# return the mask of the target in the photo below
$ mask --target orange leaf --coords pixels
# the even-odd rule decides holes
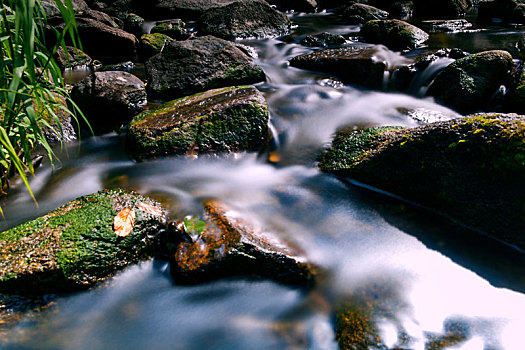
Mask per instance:
[[[134,226],[135,222],[135,212],[133,208],[126,208],[121,211],[115,216],[113,226],[116,235],[121,237],[125,237],[130,234]]]
[[[151,205],[143,202],[140,202],[137,206],[139,210],[140,210],[154,216],[163,216],[163,215],[162,211]]]

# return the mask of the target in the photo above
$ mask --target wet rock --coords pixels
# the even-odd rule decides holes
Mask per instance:
[[[138,53],[140,61],[144,62],[153,56],[161,52],[165,46],[169,43],[174,40],[174,39],[167,35],[159,33],[155,33],[153,34],[143,34],[140,39],[139,49]]]
[[[255,83],[265,80],[265,75],[261,68],[252,62],[250,58],[230,42],[210,36],[206,36],[194,40],[169,42],[161,53],[150,58],[145,65],[149,82],[148,86],[150,93],[154,96],[169,99],[215,88],[229,86]]]
[[[171,266],[171,271],[176,283],[187,284],[195,284],[231,276],[255,276],[272,279],[285,284],[308,286],[314,283],[315,273],[313,268],[300,251],[275,234],[255,225],[235,211],[216,201],[206,203],[203,218],[200,229],[194,230],[195,225],[186,225],[188,219],[177,226],[181,235],[187,237],[186,242],[180,243],[172,255]]]
[[[181,18],[184,20],[196,20],[206,11],[212,9],[216,9],[224,5],[243,0],[159,0],[153,7],[153,15],[157,18]]]
[[[91,18],[77,16],[76,21],[78,31],[82,44],[83,50],[92,57],[103,60],[111,60],[115,61],[130,60],[135,57],[138,40],[135,36],[121,29],[114,27]],[[63,19],[55,17],[49,20],[50,24],[62,31],[64,27]]]
[[[414,15],[419,18],[426,19],[453,19],[463,17],[467,11],[472,5],[472,0],[414,0]]]
[[[289,11],[302,12],[311,13],[316,11],[317,4],[316,0],[268,0],[267,2],[272,5],[276,5],[280,11]]]
[[[494,94],[503,86],[507,84],[510,78],[510,71],[513,66],[513,61],[511,55],[505,51],[495,50],[493,51],[487,51],[471,55],[457,60],[449,65],[442,71],[438,74],[428,89],[428,95],[435,97],[437,102],[455,109],[462,114],[484,110]]]
[[[368,129],[356,132],[342,131],[336,136],[330,149],[320,156],[319,168],[323,171],[354,179],[439,211],[471,227],[482,231],[500,240],[525,249],[525,236],[523,232],[525,221],[525,188],[523,184],[525,180],[525,116],[494,114],[482,114],[473,116],[430,124],[411,129],[385,128]]]
[[[189,38],[190,34],[185,24],[182,20],[178,19],[171,19],[173,20],[168,20],[157,22],[157,24],[151,29],[150,33],[153,34],[157,33],[164,34],[176,40],[185,40]]]
[[[354,84],[375,89],[381,89],[383,84],[384,73],[387,67],[387,62],[379,57],[378,54],[382,49],[378,47],[356,46],[342,48],[318,50],[309,54],[293,57],[290,61],[290,65],[296,67],[335,75],[345,83]]]
[[[0,262],[0,292],[5,293],[14,293],[24,295],[39,295],[49,293],[67,292],[87,288],[106,279],[122,268],[152,256],[155,251],[157,233],[164,227],[165,215],[159,204],[146,197],[118,190],[106,190],[90,195],[81,197],[70,202],[44,216],[28,222],[0,234],[0,250],[2,258]],[[114,216],[125,208],[134,208],[135,222],[133,229],[127,237],[120,237],[115,234],[113,227]],[[143,211],[143,203],[156,209],[150,213]]]
[[[335,11],[340,14],[345,21],[350,24],[354,24],[365,23],[371,20],[383,20],[388,18],[389,13],[385,11],[372,6],[360,3],[350,2],[340,7]]]
[[[231,40],[241,38],[265,38],[281,36],[288,33],[291,27],[291,23],[287,16],[272,8],[269,4],[262,0],[247,0],[230,3],[224,6],[206,11],[201,15],[197,23],[197,29],[200,35],[211,35],[225,39]]]
[[[64,96],[57,94],[53,94],[55,104],[48,104],[45,108],[50,108],[54,114],[54,116],[47,109],[40,108],[39,115],[48,125],[41,125],[41,130],[48,143],[53,144],[60,144],[58,143],[73,141],[77,139],[77,133],[73,125],[74,122],[72,116],[63,109],[63,108],[68,106]],[[34,154],[37,156],[39,155],[46,156],[44,151],[36,150]]]
[[[72,98],[84,113],[95,133],[99,134],[118,129],[122,125],[128,123],[134,115],[141,111],[142,107],[146,102],[147,97],[144,83],[137,77],[127,72],[121,71],[107,71],[105,72],[96,72],[85,78],[74,86],[71,94]]]
[[[483,22],[490,22],[496,19],[498,19],[508,23],[518,23],[522,24],[525,23],[525,5],[522,1],[516,0],[494,0],[496,1],[483,2],[479,4],[478,15],[478,21]]]
[[[424,29],[430,32],[455,32],[462,31],[466,29],[471,27],[473,25],[465,19],[455,19],[453,20],[430,20],[422,21],[421,24]]]
[[[71,69],[73,68],[90,65],[93,60],[89,56],[79,49],[69,46],[66,47],[66,51],[61,45],[57,50],[55,57],[55,60],[58,66],[63,70],[67,68]]]
[[[175,154],[182,154],[195,155],[208,153],[250,151],[258,151],[268,143],[268,123],[269,119],[267,105],[261,93],[252,86],[242,86],[217,89],[178,99],[167,103],[152,111],[145,112],[135,117],[129,125],[127,141],[127,148],[134,157],[138,159]]]
[[[362,27],[359,35],[368,43],[383,44],[395,51],[408,50],[417,48],[429,38],[428,34],[422,30],[404,21],[392,19],[394,20],[374,20],[366,22]]]
[[[344,44],[347,40],[342,36],[337,34],[325,33],[327,32],[314,35],[310,35],[306,36],[302,41],[301,39],[301,44],[308,47],[326,47]]]

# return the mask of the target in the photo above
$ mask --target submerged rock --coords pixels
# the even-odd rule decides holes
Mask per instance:
[[[344,44],[347,40],[341,35],[324,32],[319,34],[306,36],[302,41],[301,39],[301,44],[308,47],[326,47]]]
[[[110,277],[117,271],[129,265],[150,257],[154,254],[156,245],[156,234],[165,226],[165,214],[159,204],[148,198],[119,190],[105,190],[94,194],[78,198],[44,216],[28,222],[0,234],[0,251],[2,258],[0,262],[0,292],[27,295],[39,295],[49,293],[67,292],[87,288]],[[115,216],[124,208],[132,208],[136,216],[132,231],[126,237],[120,237],[115,234],[113,225]]]
[[[314,283],[315,272],[312,266],[307,261],[302,252],[292,246],[277,235],[258,227],[229,208],[218,202],[212,201],[205,204],[204,221],[197,218],[189,218],[177,225],[180,235],[187,239],[180,243],[172,254],[171,271],[176,283],[187,284],[200,283],[231,276],[254,276],[272,279],[285,284],[308,286]]]
[[[417,48],[429,38],[428,34],[419,28],[401,20],[391,19],[393,20],[374,20],[366,22],[362,27],[359,34],[366,42],[385,45],[392,50],[398,51],[405,50],[409,50]]]
[[[320,156],[319,168],[323,171],[354,179],[439,211],[471,227],[483,231],[500,240],[525,249],[525,237],[523,229],[525,222],[525,152],[525,116],[492,114],[484,114],[430,124],[411,129],[389,128],[368,129],[355,132],[341,132],[336,136],[330,149]]]
[[[211,35],[230,40],[242,38],[267,38],[280,36],[288,33],[291,27],[291,23],[287,16],[272,8],[269,4],[262,0],[246,0],[231,3],[215,9],[208,10],[201,15],[197,23],[197,29],[200,35]]]
[[[84,113],[94,132],[97,134],[105,133],[113,130],[117,130],[120,126],[129,122],[133,116],[142,110],[142,106],[146,103],[147,96],[144,83],[138,78],[130,73],[122,71],[105,71],[103,72],[96,72],[85,78],[74,86],[71,94],[72,98]]]
[[[429,87],[427,94],[436,98],[437,102],[455,109],[462,114],[484,110],[494,94],[503,86],[507,85],[510,80],[510,72],[513,66],[512,56],[506,51],[494,50],[474,54],[457,60],[449,65],[442,71],[437,76]]]
[[[136,116],[129,125],[127,141],[127,148],[134,157],[138,159],[175,154],[182,154],[195,155],[207,153],[217,153],[247,151],[258,151],[267,144],[269,136],[268,125],[269,117],[266,103],[261,93],[252,86],[239,86],[212,90],[169,102],[152,111],[145,112]]]
[[[210,36],[206,36],[194,40],[169,42],[165,46],[161,53],[150,58],[145,65],[149,82],[148,87],[150,92],[153,96],[170,99],[211,89],[221,87],[245,84],[251,84],[265,80],[265,75],[261,68],[253,62],[245,53],[228,41]]]
[[[369,88],[378,89],[382,89],[385,72],[387,68],[387,61],[381,58],[380,53],[383,47],[355,46],[340,48],[318,50],[312,53],[293,57],[290,61],[291,66],[335,75],[345,83],[354,84]]]
[[[358,3],[353,2],[349,2],[349,3],[338,8],[336,12],[341,15],[346,22],[350,24],[354,24],[365,23],[371,20],[383,20],[388,18],[389,13],[385,11],[369,5]]]

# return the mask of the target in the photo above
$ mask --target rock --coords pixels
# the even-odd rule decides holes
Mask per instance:
[[[522,34],[520,38],[516,44],[516,48],[518,49],[518,57],[516,57],[522,60],[522,61],[525,60],[525,34]]]
[[[161,52],[165,46],[169,43],[174,40],[167,35],[159,33],[152,34],[143,34],[140,39],[139,50],[138,54],[140,61],[145,62],[151,57]]]
[[[317,0],[317,5],[319,10],[335,9],[348,3],[350,1],[348,0]]]
[[[325,33],[327,32],[314,35],[310,35],[306,36],[302,41],[301,39],[301,44],[308,47],[326,47],[344,44],[347,40],[342,36],[337,34]]]
[[[169,42],[161,53],[150,58],[145,65],[148,81],[149,92],[154,96],[169,99],[221,87],[245,84],[251,84],[265,80],[265,75],[261,68],[252,62],[250,58],[230,42],[210,36],[206,36],[194,40]]]
[[[114,61],[131,60],[135,57],[138,40],[134,35],[117,28],[113,27],[91,18],[81,17],[77,17],[76,22],[79,35],[82,42],[83,50],[92,57],[103,60],[110,60]],[[60,30],[63,30],[64,24],[62,19],[53,18],[49,20],[50,24]]]
[[[505,111],[510,112],[519,113],[517,114],[525,115],[525,75],[523,71],[522,74],[516,87],[510,90],[505,97],[504,107]]]
[[[146,0],[148,1],[140,0],[110,0],[105,2],[103,6],[103,11],[125,22],[127,17],[131,14],[135,14],[141,17],[146,18],[151,18],[153,3],[157,1]]]
[[[44,216],[28,222],[0,234],[0,250],[2,258],[0,262],[0,292],[27,295],[68,292],[87,288],[110,277],[117,271],[129,265],[150,257],[155,253],[157,233],[165,226],[166,215],[159,204],[148,198],[139,195],[118,190],[105,190],[94,194],[78,198]],[[114,217],[125,208],[134,208],[136,218],[133,229],[127,237],[120,237],[115,234],[113,226]],[[149,213],[141,209],[145,206],[141,202],[155,209]]]
[[[211,35],[225,39],[232,40],[242,38],[266,38],[275,37],[287,34],[291,27],[291,23],[287,16],[274,9],[263,0],[245,0],[231,3],[218,8],[211,9],[206,11],[199,17],[196,28],[197,28],[199,35]]]
[[[143,27],[145,20],[140,16],[133,13],[130,13],[124,18],[123,23],[123,29],[128,32],[136,36],[136,37],[140,37],[143,33]]]
[[[414,0],[414,16],[423,19],[455,19],[464,16],[467,11],[472,5],[472,0]]]
[[[382,10],[372,6],[364,4],[352,2],[347,3],[347,4],[340,7],[335,11],[340,14],[345,21],[350,24],[354,24],[365,23],[371,20],[383,20],[388,18],[389,14],[388,12]]]
[[[171,19],[173,20],[168,20],[157,22],[157,24],[151,29],[150,33],[152,34],[159,33],[164,34],[174,39],[179,40],[185,40],[189,38],[190,34],[185,24],[182,20],[178,19]]]
[[[508,23],[517,23],[521,24],[525,23],[525,5],[522,1],[516,0],[496,0],[494,1],[479,3],[478,16],[478,21],[483,22],[489,22],[496,18]]]
[[[525,235],[523,229],[525,222],[525,188],[523,184],[525,180],[525,116],[493,114],[483,114],[430,124],[411,129],[387,128],[368,129],[356,132],[339,132],[329,150],[320,156],[319,166],[321,170],[343,177],[348,177],[399,196],[407,200],[432,208],[465,224],[515,246],[525,249]]]
[[[436,98],[436,101],[452,108],[463,114],[483,110],[487,105],[491,98],[499,89],[502,85],[506,85],[510,78],[510,71],[513,66],[513,61],[511,55],[505,51],[495,50],[493,51],[487,51],[475,54],[459,59],[447,66],[444,70],[439,73],[429,87],[427,94]]]
[[[56,116],[54,116],[47,110],[37,106],[39,109],[39,115],[48,125],[41,125],[41,130],[48,143],[53,144],[60,144],[58,143],[73,141],[77,139],[77,134],[73,125],[72,116],[64,111],[63,107],[67,107],[67,102],[64,96],[53,93],[55,105],[49,104],[45,108],[50,108]],[[36,153],[45,156],[45,152],[36,149]]]
[[[147,97],[144,83],[137,77],[127,72],[121,71],[107,71],[103,72],[96,72],[85,78],[74,86],[71,95],[74,102],[78,105],[85,115],[89,122],[95,134],[105,133],[113,130],[117,130],[121,125],[128,123],[135,114],[141,111],[142,107],[146,102]]]
[[[312,266],[308,263],[302,252],[286,242],[276,234],[265,230],[255,225],[230,208],[216,201],[210,201],[205,204],[204,220],[196,219],[201,225],[197,230],[192,223],[185,225],[190,221],[182,222],[177,225],[181,236],[186,236],[186,241],[179,244],[172,256],[171,263],[171,272],[176,283],[185,284],[195,284],[232,276],[255,276],[272,279],[285,284],[305,286],[309,286],[314,283],[315,273]]]
[[[268,126],[269,118],[267,106],[262,94],[252,86],[242,86],[217,89],[178,99],[167,103],[152,111],[148,111],[136,116],[129,125],[127,137],[127,148],[134,157],[140,160],[145,158],[175,154],[183,154],[194,155],[221,152],[258,151],[267,144],[269,136]]]
[[[383,44],[392,50],[396,51],[416,49],[429,38],[428,34],[422,30],[404,21],[392,19],[394,20],[374,20],[366,22],[362,27],[359,35],[368,43]]]
[[[349,303],[338,311],[336,318],[336,338],[339,344],[340,350],[371,349],[382,349],[384,345],[376,325],[373,320],[372,316],[367,308],[360,305],[356,306]]]
[[[50,17],[55,16],[59,16],[61,15],[57,5],[55,1],[53,0],[42,0],[41,2],[42,8],[43,8],[46,15],[46,16]],[[88,7],[87,3],[83,0],[72,0],[73,8],[75,11],[79,11],[88,9]]]
[[[290,11],[301,12],[312,13],[316,11],[317,4],[316,0],[268,0],[267,2],[272,5],[276,5],[280,11]]]
[[[63,70],[67,68],[71,69],[73,68],[90,65],[93,60],[89,56],[79,49],[69,46],[66,47],[66,51],[62,46],[59,46],[55,56],[55,60],[58,66]]]
[[[89,9],[84,9],[86,10],[78,11],[76,14],[76,18],[80,17],[81,18],[93,19],[94,20],[104,24],[110,27],[116,28],[120,27],[119,26],[115,20],[109,15],[103,12]]]
[[[412,19],[414,10],[414,5],[413,1],[396,1],[390,6],[388,10],[389,14],[392,19],[397,19],[405,21],[409,21]]]
[[[363,86],[368,88],[381,89],[383,84],[384,73],[387,67],[387,63],[376,54],[382,49],[378,47],[358,46],[352,46],[342,48],[318,50],[312,53],[293,57],[290,61],[291,66],[335,75],[345,83]]]
[[[212,9],[216,9],[224,5],[243,0],[157,0],[153,8],[153,14],[155,18],[163,18],[167,19],[172,18],[181,18],[184,20],[196,20],[206,11]]]
[[[430,32],[455,32],[462,31],[466,29],[471,27],[473,25],[465,19],[455,19],[453,20],[430,20],[422,21],[421,24],[424,29]]]

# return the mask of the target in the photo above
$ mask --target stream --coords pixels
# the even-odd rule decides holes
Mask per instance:
[[[525,311],[525,254],[476,233],[438,214],[357,183],[345,183],[316,169],[315,160],[320,149],[328,144],[337,128],[344,126],[359,128],[384,125],[415,126],[420,122],[401,113],[401,109],[418,109],[434,112],[443,119],[458,116],[455,112],[436,104],[430,99],[401,94],[365,90],[339,83],[327,76],[289,67],[287,59],[313,50],[295,43],[307,35],[326,31],[348,36],[351,43],[360,27],[341,24],[336,17],[321,13],[312,15],[296,14],[291,17],[297,27],[286,38],[243,41],[258,53],[256,60],[267,74],[267,82],[255,85],[266,96],[276,137],[270,163],[266,155],[242,154],[192,160],[174,157],[139,163],[132,161],[125,151],[124,136],[113,133],[68,144],[56,150],[60,160],[52,166],[45,161],[30,182],[38,202],[37,208],[22,184],[15,184],[9,196],[2,204],[5,214],[0,231],[44,214],[73,199],[106,188],[123,188],[151,196],[165,204],[173,218],[200,213],[204,200],[216,198],[298,245],[313,262],[328,272],[314,289],[306,290],[259,279],[231,278],[195,286],[178,286],[170,276],[168,262],[155,260],[127,268],[105,284],[84,292],[49,297],[51,302],[46,308],[33,308],[24,301],[1,296],[10,302],[6,308],[19,311],[16,321],[0,325],[0,349],[338,349],[334,328],[337,308],[348,299],[366,296],[376,301],[381,311],[375,320],[387,348],[424,349],[428,339],[445,335],[451,327],[461,327],[467,339],[449,349],[518,350],[524,349]],[[428,45],[435,47],[457,47],[472,52],[487,48],[510,48],[524,30],[500,28],[481,32],[432,35]],[[407,62],[407,58],[385,48],[384,53],[390,63]]]

